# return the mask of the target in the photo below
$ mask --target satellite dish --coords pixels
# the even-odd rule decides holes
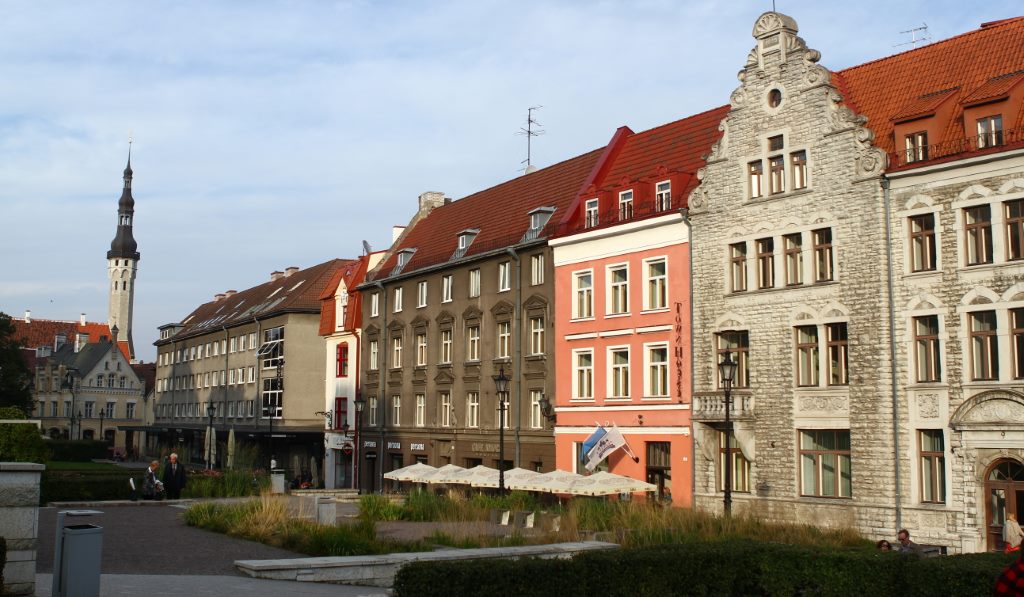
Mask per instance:
[[[365,240],[363,240],[362,243],[363,248],[365,255],[369,255],[372,251],[371,245]]]

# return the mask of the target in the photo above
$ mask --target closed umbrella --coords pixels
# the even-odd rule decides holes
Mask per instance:
[[[318,458],[315,456],[310,456],[310,474],[312,481],[313,487],[319,487],[319,473]]]
[[[232,427],[229,432],[227,443],[227,468],[231,469],[234,468],[235,453],[236,449],[235,441],[235,433],[233,427]]]

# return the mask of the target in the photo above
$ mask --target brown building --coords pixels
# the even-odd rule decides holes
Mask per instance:
[[[370,491],[381,487],[383,473],[418,461],[438,466],[450,463],[466,467],[499,465],[499,405],[494,378],[502,372],[510,379],[504,429],[504,465],[547,471],[556,468],[552,426],[541,412],[541,398],[553,394],[553,265],[547,238],[592,171],[600,152],[594,151],[454,201],[438,193],[424,193],[419,200],[419,211],[380,265],[368,274],[366,283],[361,284],[364,334],[360,360],[362,397],[367,401],[361,421],[361,484]]]

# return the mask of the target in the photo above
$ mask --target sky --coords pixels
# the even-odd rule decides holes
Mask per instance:
[[[134,232],[140,251],[133,329],[137,357],[152,362],[158,326],[183,320],[196,307],[228,289],[242,290],[268,281],[271,271],[360,255],[364,239],[376,250],[389,246],[392,226],[407,224],[423,191],[442,191],[453,200],[521,175],[527,142],[519,132],[532,105],[544,133],[533,140],[532,163],[542,168],[605,145],[619,125],[637,132],[727,103],[753,41],[751,30],[760,13],[773,9],[771,0],[498,1],[89,1],[3,0],[0,11],[0,310],[18,318],[31,309],[32,318],[107,321],[106,253],[113,238],[130,134],[136,206]],[[807,45],[822,52],[822,65],[837,70],[909,49],[909,30],[926,24],[933,42],[1024,12],[1019,0],[860,2],[776,0],[776,9],[795,18]]]

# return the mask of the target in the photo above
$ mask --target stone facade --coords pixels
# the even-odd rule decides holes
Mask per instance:
[[[6,595],[35,595],[36,563],[38,540],[38,510],[41,474],[45,467],[41,464],[21,463],[0,463],[0,535],[6,539],[6,563],[3,569],[3,586],[1,592]]]
[[[731,110],[721,124],[724,135],[712,149],[689,202],[693,221],[694,337],[695,504],[703,509],[721,509],[723,401],[716,364],[723,349],[740,350],[742,374],[733,393],[734,447],[734,511],[755,512],[775,520],[830,526],[852,526],[869,533],[892,534],[895,512],[893,441],[885,293],[885,233],[881,187],[885,153],[872,146],[872,134],[862,118],[845,105],[829,71],[817,63],[821,55],[797,36],[797,24],[784,14],[766,13],[758,19],[753,32],[756,43],[738,76],[741,83],[731,96]],[[831,455],[800,454],[802,440],[836,448]],[[805,457],[814,459],[814,466],[801,467]],[[794,345],[799,338],[805,346],[803,353]]]

